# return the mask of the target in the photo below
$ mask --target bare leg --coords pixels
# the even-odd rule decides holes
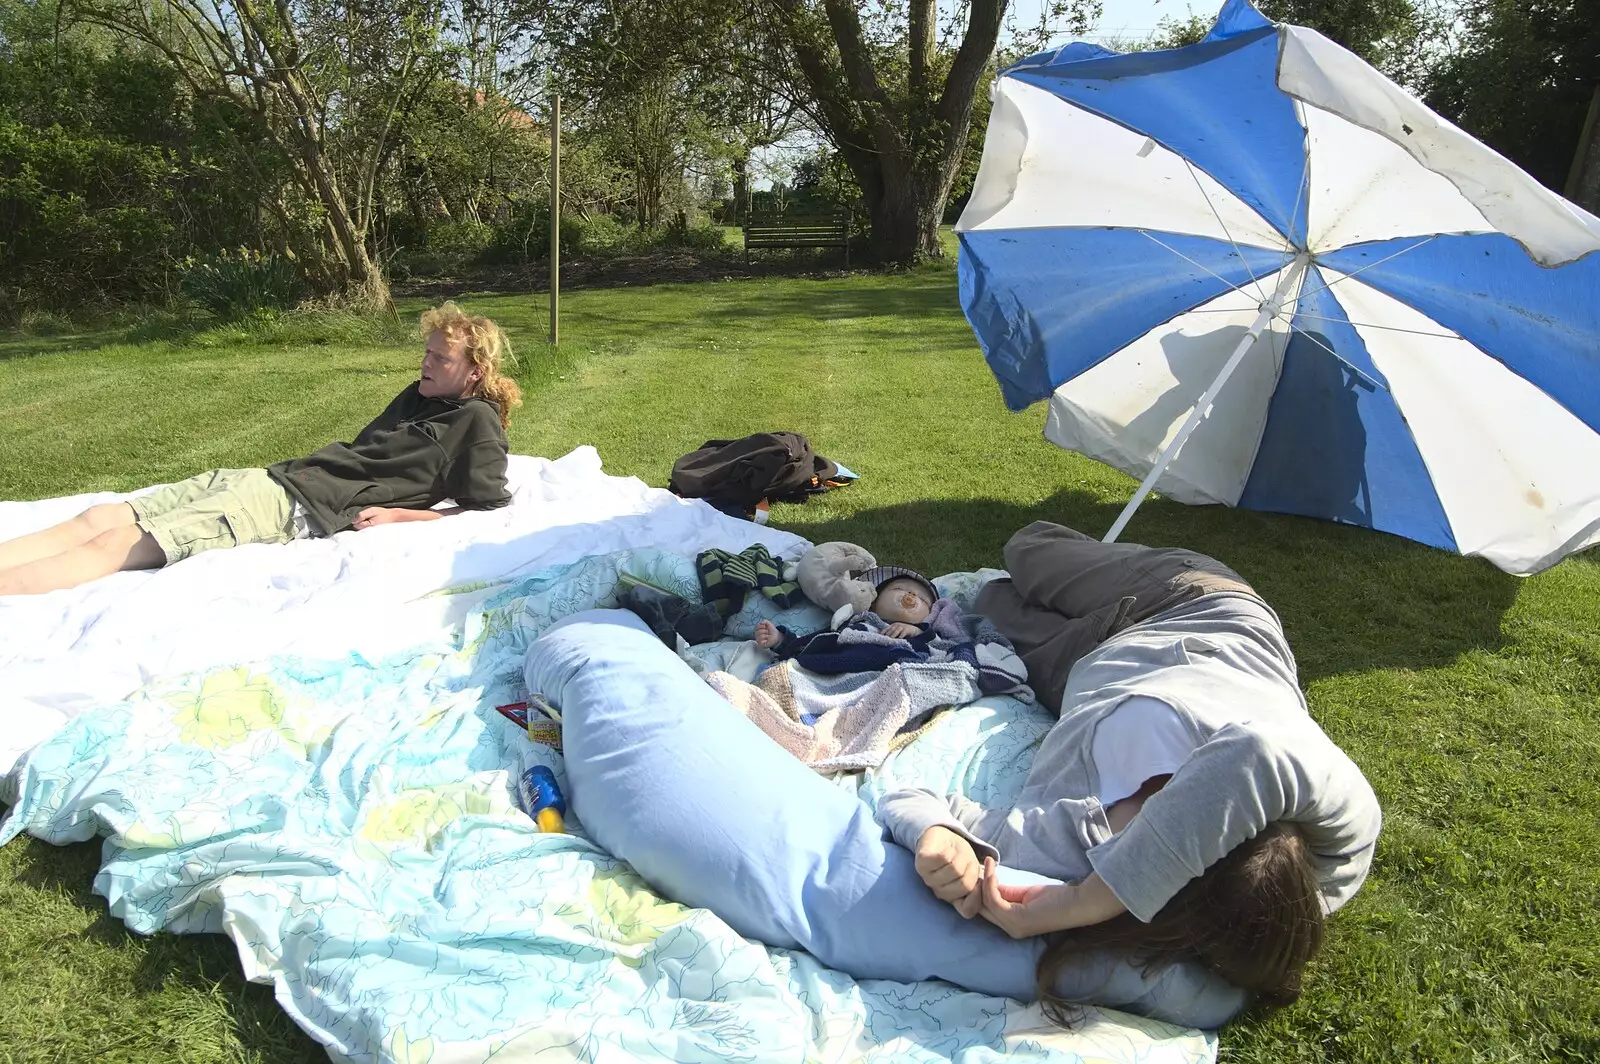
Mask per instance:
[[[121,570],[160,568],[166,563],[165,554],[152,536],[132,523],[102,532],[83,544],[54,555],[0,571],[0,596],[43,593],[76,586]]]
[[[0,544],[0,571],[52,556],[85,544],[104,532],[135,524],[136,517],[130,504],[118,502],[94,506],[65,522]]]

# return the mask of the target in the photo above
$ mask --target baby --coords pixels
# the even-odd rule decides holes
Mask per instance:
[[[987,694],[1006,694],[1029,702],[1033,698],[1024,667],[1009,641],[982,615],[965,613],[953,599],[941,597],[930,581],[914,571],[903,567],[881,566],[859,574],[877,592],[869,610],[854,615],[839,630],[826,630],[802,637],[764,621],[757,626],[754,642],[780,660],[788,660],[807,671],[827,675],[883,671],[899,664],[914,669],[923,665],[963,664],[971,667],[972,699]]]
[[[863,572],[859,578],[875,587],[876,595],[868,611],[855,615],[843,626],[842,631],[871,632],[888,639],[911,640],[928,634],[928,620],[940,596],[931,582],[913,570],[896,566],[880,566]],[[780,658],[796,657],[808,648],[816,636],[798,637],[764,619],[757,626],[754,639],[758,647],[772,651]],[[835,637],[837,633],[816,633]]]

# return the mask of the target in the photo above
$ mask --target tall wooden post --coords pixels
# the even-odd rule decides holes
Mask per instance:
[[[550,122],[551,138],[550,185],[550,238],[549,261],[550,314],[550,344],[555,345],[559,343],[559,266],[560,244],[560,98],[558,94],[553,96]]]

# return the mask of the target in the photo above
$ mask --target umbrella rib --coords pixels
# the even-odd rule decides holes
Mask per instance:
[[[1244,290],[1244,286],[1235,284],[1156,238],[1147,231],[1140,228],[1138,232],[1180,258],[1213,277],[1228,287],[1230,291],[1239,292]]]
[[[1304,299],[1330,289],[1336,284],[1349,279],[1416,249],[1437,238],[1438,233],[1427,237],[1412,245],[1382,259],[1364,266],[1353,272],[1346,274],[1334,281],[1325,283],[1319,288],[1307,293],[1303,293],[1301,298]]]
[[[1305,193],[1309,174],[1309,147],[1305,152],[1301,180],[1296,195],[1295,206],[1286,240],[1289,250],[1295,250],[1293,236],[1300,212],[1302,195]],[[1306,239],[1309,246],[1309,232]]]
[[[1338,362],[1348,368],[1352,372],[1376,388],[1386,392],[1391,391],[1387,385],[1366,373],[1348,359],[1344,357],[1315,335],[1302,329],[1296,329],[1291,326],[1290,332],[1299,335],[1316,344],[1324,350]],[[1333,319],[1317,319],[1330,321]],[[1309,315],[1302,315],[1306,317],[1314,317]]]
[[[1396,332],[1428,337],[1457,340],[1462,338],[1454,334],[1416,330],[1399,327],[1356,322],[1345,319],[1336,319],[1315,315],[1302,313],[1296,316],[1305,319],[1326,322],[1334,324],[1348,324],[1354,327]]]
[[[1185,165],[1212,213],[1240,260],[1255,287],[1258,298],[1265,300],[1266,296],[1261,287],[1260,282],[1246,260],[1238,243],[1233,237],[1201,182],[1192,164],[1188,159],[1184,158]]]
[[[1277,363],[1280,368],[1280,372],[1289,341],[1292,337],[1294,331],[1291,323],[1281,334],[1270,326],[1264,330],[1264,334],[1268,337]],[[1280,349],[1279,343],[1280,339],[1282,344]]]

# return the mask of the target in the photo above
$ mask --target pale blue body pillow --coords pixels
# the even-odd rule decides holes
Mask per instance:
[[[530,644],[525,671],[529,689],[546,697],[561,712],[568,800],[587,834],[675,901],[711,910],[742,935],[776,947],[801,949],[858,979],[941,980],[987,994],[1033,1001],[1040,940],[1014,941],[981,919],[964,920],[920,882],[910,852],[886,839],[867,804],[818,777],[720,698],[629,611],[597,610],[568,617]],[[1218,1027],[1243,1007],[1246,995],[1194,965],[1174,965],[1147,977],[1123,959],[1091,953],[1066,971],[1056,989],[1069,996],[1190,1026]]]

